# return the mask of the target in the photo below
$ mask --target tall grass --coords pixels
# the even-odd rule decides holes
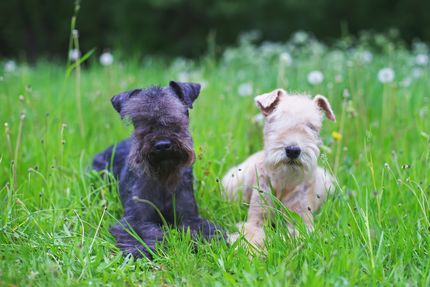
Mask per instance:
[[[243,39],[239,47],[228,49],[218,61],[212,55],[196,61],[178,59],[167,61],[151,58],[141,61],[116,55],[115,64],[104,68],[91,58],[80,70],[81,117],[77,106],[74,74],[64,80],[66,68],[62,65],[40,61],[32,67],[23,63],[14,71],[3,71],[0,87],[1,121],[6,124],[0,145],[0,285],[141,285],[145,286],[174,285],[257,285],[280,286],[295,284],[311,286],[397,285],[430,286],[429,160],[430,156],[430,80],[429,64],[418,66],[414,63],[416,54],[429,53],[423,49],[410,51],[384,41],[370,62],[362,56],[367,43],[360,43],[353,49],[342,44],[328,48],[311,39],[304,43],[268,44],[258,47]],[[258,112],[253,103],[253,96],[274,89],[279,84],[291,91],[322,94],[329,98],[338,118],[337,123],[325,122],[322,133],[323,145],[320,163],[333,171],[337,178],[337,189],[316,216],[314,233],[295,240],[289,239],[283,210],[274,219],[274,227],[267,225],[268,242],[266,255],[250,258],[242,246],[230,247],[222,242],[200,243],[196,250],[189,235],[172,230],[153,262],[122,257],[107,229],[121,216],[122,209],[116,188],[90,171],[91,158],[96,152],[130,135],[131,125],[122,122],[110,104],[110,97],[124,90],[157,84],[166,85],[171,79],[201,82],[205,86],[190,115],[197,159],[194,167],[196,192],[201,214],[234,232],[235,223],[246,218],[246,206],[225,202],[220,195],[220,179],[228,169],[262,147],[262,126],[254,119]],[[378,70],[390,66],[395,72],[395,81],[383,84],[378,79]],[[311,70],[321,70],[325,81],[316,85],[308,84],[307,75]],[[282,52],[291,54],[292,63],[279,63]],[[409,85],[403,80],[411,78]]]

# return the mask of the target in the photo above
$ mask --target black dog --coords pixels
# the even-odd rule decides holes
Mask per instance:
[[[119,224],[114,225],[110,230],[116,238],[118,247],[123,251],[124,255],[131,254],[136,257],[146,256],[152,258],[152,251],[158,241],[162,241],[163,235],[162,224],[167,223],[183,229],[189,229],[193,236],[200,234],[207,239],[212,238],[218,234],[224,234],[220,229],[210,222],[199,217],[194,195],[193,184],[192,164],[195,158],[192,139],[188,128],[189,124],[188,111],[199,94],[201,85],[192,83],[182,83],[171,81],[168,87],[153,87],[146,89],[138,89],[120,94],[112,98],[112,103],[122,119],[127,118],[133,123],[135,130],[131,137],[117,144],[96,155],[93,162],[93,168],[98,171],[106,169],[111,171],[119,180],[119,190],[125,213]],[[137,236],[144,242],[143,246]]]

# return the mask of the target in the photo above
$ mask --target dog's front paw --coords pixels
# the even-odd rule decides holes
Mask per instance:
[[[295,239],[300,237],[300,233],[298,229],[294,227],[294,225],[290,223],[288,223],[287,228],[288,226],[288,230],[290,237],[291,238]]]
[[[115,238],[117,243],[117,247],[123,252],[124,255],[132,254],[131,255],[136,258],[140,258],[145,256],[149,258],[153,258],[152,257],[149,246],[143,246],[139,241],[142,239],[134,237],[138,235],[132,235],[131,231],[127,231],[124,226],[120,224],[116,224],[109,229],[111,233]]]
[[[227,236],[225,230],[220,227],[209,221],[205,219],[199,218],[197,218],[191,221],[185,222],[184,221],[183,227],[186,228],[184,229],[189,228],[193,236],[194,235],[201,234],[206,240],[215,239],[226,239]]]
[[[250,223],[245,223],[243,226],[243,232],[246,239],[252,244],[256,247],[260,248],[264,247],[264,243],[265,235],[263,227]]]

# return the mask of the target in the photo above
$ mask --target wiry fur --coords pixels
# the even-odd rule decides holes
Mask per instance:
[[[161,178],[163,182],[171,184],[178,180],[180,168],[182,166],[190,166],[193,162],[195,158],[192,139],[188,129],[189,121],[188,116],[188,107],[174,94],[170,88],[153,87],[141,92],[142,96],[130,98],[125,104],[121,112],[122,116],[131,120],[135,128],[132,138],[132,146],[129,157],[129,162],[136,172],[145,172],[150,175]],[[157,157],[152,149],[155,142],[166,137],[173,142],[173,147],[168,156],[169,158],[157,163]]]
[[[193,147],[192,138],[188,128],[189,123],[188,110],[200,92],[200,84],[171,82],[168,87],[152,87],[144,90],[140,89],[120,94],[112,98],[112,104],[122,117],[128,119],[134,124],[134,132],[131,137],[109,148],[95,156],[93,163],[93,168],[98,171],[106,169],[112,172],[119,181],[119,191],[125,212],[124,217],[109,230],[116,238],[118,247],[122,250],[125,255],[130,253],[137,258],[143,255],[150,257],[155,245],[163,239],[164,235],[161,225],[165,222],[181,229],[190,229],[192,236],[199,234],[208,239],[223,233],[220,228],[199,216],[194,196],[192,166],[195,157]],[[170,148],[161,150],[157,148],[157,143],[164,140],[171,142]]]
[[[317,96],[313,99],[304,95],[289,95],[283,90],[279,89],[256,97],[256,103],[266,118],[264,129],[264,150],[253,155],[240,165],[231,169],[224,177],[223,184],[226,195],[231,200],[242,197],[243,201],[250,203],[247,222],[242,226],[245,235],[249,241],[258,245],[262,245],[264,240],[263,221],[269,214],[271,200],[269,194],[273,189],[275,196],[285,204],[287,208],[297,213],[304,219],[309,231],[313,229],[312,212],[318,209],[326,198],[326,192],[332,188],[332,176],[322,168],[317,166],[317,162],[320,152],[318,146],[321,142],[319,134],[322,125],[323,113],[324,111],[330,119],[336,120],[328,102],[323,96]],[[287,156],[286,151],[287,146],[299,146],[301,151],[298,158],[292,159]],[[298,235],[293,227],[289,228],[293,235]]]

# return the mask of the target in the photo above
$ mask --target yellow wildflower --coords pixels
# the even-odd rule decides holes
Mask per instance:
[[[336,141],[340,141],[342,138],[342,134],[338,132],[334,131],[332,133],[332,138]]]

